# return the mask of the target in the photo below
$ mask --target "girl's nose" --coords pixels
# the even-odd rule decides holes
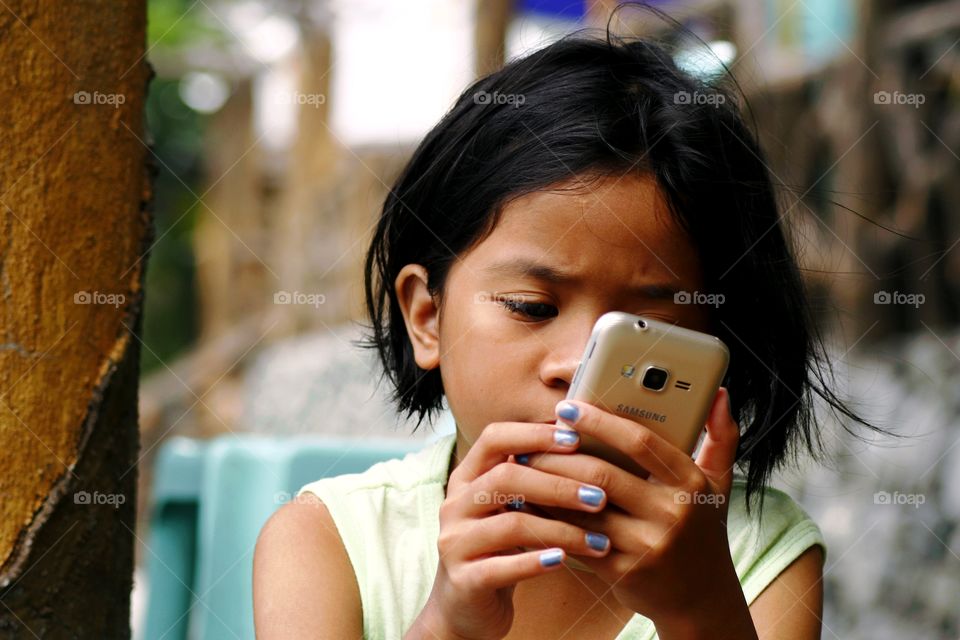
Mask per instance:
[[[595,322],[599,315],[590,312],[568,318],[568,325],[563,336],[558,336],[547,345],[540,366],[540,379],[546,385],[552,388],[559,388],[566,392],[572,383],[573,378],[583,356],[583,351],[588,342]]]
[[[568,353],[566,349],[564,354],[549,354],[542,362],[540,368],[540,378],[543,383],[552,388],[568,389],[571,384],[582,354],[581,350],[576,350],[576,353]]]

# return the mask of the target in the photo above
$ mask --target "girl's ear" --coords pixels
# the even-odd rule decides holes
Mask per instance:
[[[416,264],[408,264],[401,269],[396,278],[394,284],[398,302],[402,311],[406,328],[414,350],[414,357],[418,366],[427,371],[439,365],[439,310],[427,287],[428,279],[428,272],[423,266]]]

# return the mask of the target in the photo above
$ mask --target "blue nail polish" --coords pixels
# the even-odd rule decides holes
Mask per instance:
[[[529,454],[521,454],[515,456],[515,461],[520,464],[526,465],[529,464]]]
[[[579,435],[576,431],[565,429],[559,429],[554,432],[554,439],[557,444],[563,446],[571,446],[577,443],[579,439]]]
[[[570,403],[563,402],[557,410],[557,415],[564,420],[571,423],[575,423],[579,417],[579,410],[577,406]]]
[[[604,534],[588,532],[585,537],[587,545],[591,548],[597,551],[602,551],[606,550],[609,543],[608,537]]]
[[[597,488],[584,485],[579,488],[578,493],[578,498],[583,503],[592,506],[599,506],[604,498],[604,493],[602,489]]]
[[[522,509],[522,502],[518,501],[510,501],[505,504],[505,509],[512,511],[518,511]]]
[[[562,550],[556,549],[546,551],[540,554],[539,558],[542,566],[547,567],[554,566],[562,562],[563,556]]]

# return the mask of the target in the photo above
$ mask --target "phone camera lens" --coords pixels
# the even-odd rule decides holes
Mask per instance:
[[[637,326],[641,329],[646,329],[647,327],[647,321],[641,319],[636,322]]]
[[[668,372],[662,368],[651,366],[646,369],[642,381],[643,387],[655,391],[663,390],[668,377]]]

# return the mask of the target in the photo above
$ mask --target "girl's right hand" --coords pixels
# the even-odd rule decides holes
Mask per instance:
[[[579,443],[577,433],[551,424],[506,422],[489,424],[449,477],[445,499],[440,508],[439,563],[432,592],[415,626],[428,631],[427,637],[462,640],[483,640],[504,638],[513,624],[513,593],[516,582],[559,569],[567,553],[603,558],[611,546],[607,538],[565,522],[507,508],[506,503],[511,500],[597,513],[605,507],[607,497],[600,488],[515,463],[512,457],[534,452],[574,453]],[[519,547],[537,548],[533,551],[522,551]]]

